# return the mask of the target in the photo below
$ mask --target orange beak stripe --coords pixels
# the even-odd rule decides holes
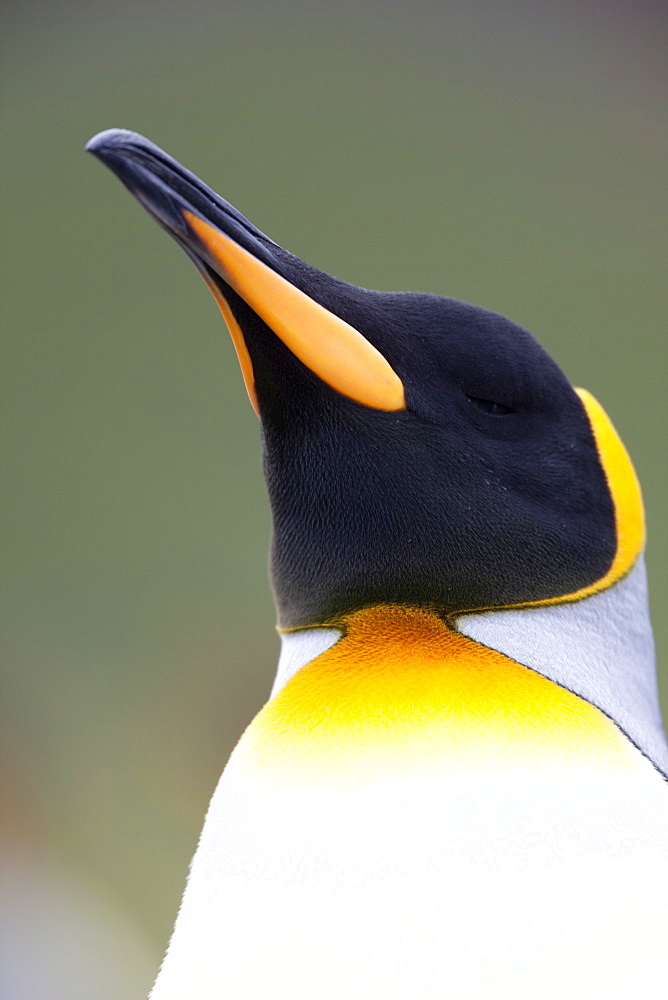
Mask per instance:
[[[343,395],[368,407],[390,411],[406,409],[406,404],[402,382],[381,353],[351,326],[308,296],[213,226],[187,210],[183,217],[206,249],[222,278],[270,328],[299,360],[324,382]],[[240,328],[221,292],[207,281],[220,307],[233,338],[250,398],[257,412],[252,365]]]
[[[237,354],[249,399],[257,416],[260,416],[259,408],[255,386],[252,362],[240,327],[227,300],[213,280],[203,273],[204,280],[215,299],[219,307],[229,331]]]

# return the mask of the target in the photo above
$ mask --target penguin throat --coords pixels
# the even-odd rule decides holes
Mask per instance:
[[[540,766],[581,759],[584,750],[604,767],[631,764],[637,752],[602,711],[522,664],[457,632],[434,613],[407,607],[377,606],[352,613],[341,620],[342,637],[296,673],[258,715],[238,749],[249,765],[283,779],[340,780],[342,775],[356,782],[417,768],[472,768]]]

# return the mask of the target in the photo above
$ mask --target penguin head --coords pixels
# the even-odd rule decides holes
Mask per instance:
[[[272,576],[281,627],[292,628],[334,622],[351,611],[381,603],[426,608],[445,616],[468,611],[575,599],[611,584],[631,567],[643,544],[642,502],[632,466],[604,411],[584,390],[574,390],[559,367],[528,332],[497,314],[451,299],[427,294],[374,292],[348,284],[315,269],[275,244],[209,188],[143,137],[119,129],[97,135],[87,147],[114,171],[156,220],[180,243],[197,266],[220,305],[234,339],[249,394],[261,420],[265,471],[273,517]]]

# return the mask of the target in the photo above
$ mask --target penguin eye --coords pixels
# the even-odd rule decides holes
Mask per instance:
[[[512,409],[494,401],[471,396],[467,394],[468,400],[481,410],[493,416],[503,416],[514,412]]]

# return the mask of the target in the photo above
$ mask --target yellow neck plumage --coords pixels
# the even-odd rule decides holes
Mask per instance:
[[[460,771],[471,768],[552,766],[582,760],[583,751],[603,767],[631,764],[637,753],[613,722],[594,706],[527,667],[458,633],[434,613],[405,607],[377,606],[350,614],[338,624],[344,632],[339,642],[301,669],[260,713],[244,737],[242,754],[250,766],[270,774],[274,780],[359,781],[435,766]]]

